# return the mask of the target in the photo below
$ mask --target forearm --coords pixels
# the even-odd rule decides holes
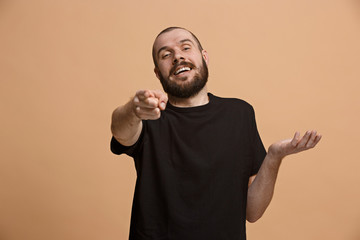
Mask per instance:
[[[136,142],[140,135],[142,128],[142,123],[141,119],[136,116],[134,111],[135,107],[132,99],[128,103],[115,109],[112,115],[111,130],[114,137],[122,144],[126,146],[132,145]]]
[[[248,190],[247,205],[247,220],[250,222],[254,222],[258,220],[263,214],[270,203],[273,196],[275,184],[279,169],[282,159],[274,156],[268,153],[265,158],[261,167],[255,179],[251,184]]]
[[[277,142],[271,145],[260,169],[254,180],[248,189],[247,208],[247,221],[254,222],[262,216],[269,204],[273,196],[275,184],[281,162],[283,158],[289,155],[310,149],[316,146],[322,136],[315,131],[307,131],[305,135],[301,138],[299,132],[296,132],[293,139],[288,139]]]

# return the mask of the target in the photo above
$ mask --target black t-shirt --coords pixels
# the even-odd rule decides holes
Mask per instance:
[[[209,103],[201,106],[186,108],[173,107],[169,102],[158,120],[149,120],[143,121],[143,130],[138,140],[132,147],[124,147],[112,137],[111,146],[112,153],[117,154],[125,153],[134,158],[137,175],[133,204],[129,240],[246,240],[246,234],[245,226],[246,220],[246,203],[249,177],[257,173],[266,154],[264,147],[258,133],[256,125],[254,111],[251,105],[239,99],[223,98],[217,97],[209,93]]]

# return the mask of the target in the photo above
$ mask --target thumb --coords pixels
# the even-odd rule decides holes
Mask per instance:
[[[299,139],[300,133],[298,132],[296,132],[292,140],[291,141],[291,145],[294,147],[296,147],[299,141]]]

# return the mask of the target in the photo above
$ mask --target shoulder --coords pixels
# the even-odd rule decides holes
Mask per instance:
[[[209,95],[210,99],[214,101],[219,107],[231,108],[234,110],[238,110],[250,112],[254,112],[253,106],[245,100],[237,98],[221,97],[213,95],[214,94],[209,93]]]

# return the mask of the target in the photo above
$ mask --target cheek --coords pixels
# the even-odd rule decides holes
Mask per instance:
[[[164,70],[163,68],[161,72],[163,76],[167,77],[169,74],[170,69],[166,68],[164,68]]]
[[[159,68],[162,74],[165,76],[169,75],[169,73],[171,69],[172,66],[168,64],[164,64],[160,67],[162,68]]]
[[[169,71],[165,71],[167,70],[162,66],[161,69],[159,66],[158,69],[157,74],[159,79],[159,75],[163,77],[163,78],[167,78],[169,75]]]

